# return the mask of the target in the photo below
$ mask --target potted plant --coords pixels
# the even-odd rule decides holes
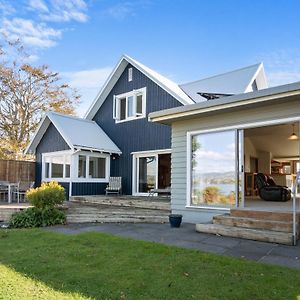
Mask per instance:
[[[180,214],[170,214],[169,217],[170,226],[174,228],[179,228],[182,221],[182,215]]]

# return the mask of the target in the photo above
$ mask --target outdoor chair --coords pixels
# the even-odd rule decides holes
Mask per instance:
[[[116,194],[120,195],[122,192],[122,177],[110,177],[109,179],[109,183],[106,188],[106,195],[111,194]]]
[[[18,184],[12,192],[12,194],[17,196],[17,204],[18,202],[19,204],[22,197],[25,202],[25,199],[26,191],[34,187],[35,182],[19,182]]]
[[[5,200],[7,198],[8,194],[8,186],[3,183],[0,182],[0,194],[1,198],[0,198],[1,200]]]
[[[266,201],[270,201],[283,202],[289,201],[291,198],[291,191],[288,187],[276,185],[275,181],[274,180],[271,176],[264,175],[263,173],[258,173],[256,177],[256,183],[258,191],[260,198]]]

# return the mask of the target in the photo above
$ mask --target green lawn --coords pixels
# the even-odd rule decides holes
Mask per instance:
[[[76,235],[66,235],[49,232],[42,230],[35,229],[31,230],[18,230],[0,231],[0,299],[136,299],[228,299],[232,300],[237,299],[255,300],[260,299],[295,299],[300,300],[300,271],[230,258],[147,242],[136,241],[98,233],[87,233]]]

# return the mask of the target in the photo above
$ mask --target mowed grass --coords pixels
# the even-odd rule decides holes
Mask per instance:
[[[300,300],[300,271],[291,269],[255,263],[234,258],[220,256],[147,242],[137,241],[99,233],[87,233],[76,235],[65,235],[37,229],[30,230],[16,230],[0,231],[0,299],[152,299],[244,299],[249,300],[264,299],[295,299]]]

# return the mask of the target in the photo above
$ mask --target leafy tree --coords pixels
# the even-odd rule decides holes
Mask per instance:
[[[30,64],[30,55],[28,55],[20,41],[10,41],[4,37],[4,45],[0,46],[0,137],[1,141],[0,146],[0,158],[13,159],[25,159],[23,152],[29,142],[30,138],[36,129],[44,113],[50,110],[70,114],[74,114],[76,105],[79,101],[80,97],[75,90],[71,88],[66,84],[61,82],[59,74],[51,71],[47,65],[37,66]]]

